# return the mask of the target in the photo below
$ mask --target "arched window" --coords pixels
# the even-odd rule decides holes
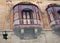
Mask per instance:
[[[35,25],[39,24],[40,26],[40,21],[39,10],[37,6],[32,4],[18,4],[13,7],[14,15],[14,25],[22,25],[20,24],[29,25]]]
[[[39,15],[40,11],[39,13],[39,8],[34,4],[27,2],[29,3],[24,2],[26,3],[23,2],[21,3],[16,4],[13,8],[13,22],[14,30],[18,30],[17,31],[17,33],[17,34],[21,34],[20,37],[25,38],[23,37],[25,32],[31,32],[32,33],[33,31],[33,34],[28,33],[31,35],[30,36],[33,35],[31,36],[37,37],[38,29],[42,29],[40,21],[40,13]],[[16,32],[16,31],[13,31],[15,32]],[[19,31],[21,32],[18,32]]]
[[[30,9],[23,9],[21,13],[22,13],[22,19],[24,19],[23,22],[23,24],[33,24],[33,11]]]
[[[50,25],[52,26],[50,27],[55,27],[56,28],[60,27],[60,5],[56,4],[52,4],[48,5],[48,6],[46,10],[48,15]]]

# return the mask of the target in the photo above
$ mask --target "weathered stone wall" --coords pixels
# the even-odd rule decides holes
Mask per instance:
[[[23,40],[18,37],[14,32],[15,31],[12,31],[11,30],[13,30],[13,8],[12,10],[13,6],[21,2],[30,2],[36,5],[41,9],[42,13],[41,15],[40,13],[41,21],[42,29],[45,30],[50,30],[51,29],[49,23],[47,16],[47,14],[45,10],[47,6],[48,5],[52,3],[60,4],[60,1],[51,1],[37,0],[11,0],[13,1],[0,0],[0,39],[0,43],[60,43],[60,34],[58,32],[56,35],[55,31],[41,31],[40,29],[41,33],[39,31],[39,36],[38,34],[37,39],[28,39],[24,40],[26,39]],[[1,31],[2,30],[9,30],[9,31],[7,32],[8,36],[8,39],[7,40],[3,39],[3,33],[5,32]],[[10,31],[11,31],[11,32],[9,32]],[[19,35],[20,35],[20,34],[19,33]]]
[[[0,0],[0,29],[2,30],[3,29],[4,30],[9,29],[7,30],[12,29],[13,29],[13,9],[12,9],[14,5],[15,5],[21,2],[30,2],[38,6],[40,8],[38,9],[42,9],[40,10],[44,13],[40,14],[41,20],[41,24],[43,29],[50,29],[49,22],[48,21],[47,14],[45,10],[48,4],[55,3],[60,4],[60,1],[45,1],[41,0],[43,1],[37,0],[28,0],[30,1],[26,0],[14,0],[8,1],[4,0]]]
[[[37,39],[30,39],[32,38],[28,39],[21,39],[14,34],[14,32],[8,32],[8,39],[7,40],[3,39],[3,34],[2,36],[3,32],[0,32],[0,43],[60,43],[60,35],[57,34],[53,31],[43,31],[39,34],[41,35],[38,35]]]

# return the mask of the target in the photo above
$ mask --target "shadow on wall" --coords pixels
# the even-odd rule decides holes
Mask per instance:
[[[21,33],[21,29],[20,28],[16,28],[13,30],[15,35],[19,37],[21,40],[21,34],[23,38],[24,39],[29,39],[27,40],[31,39],[35,39],[34,36],[35,35],[34,32],[34,28],[32,27],[28,28],[24,28],[24,32],[23,36]],[[37,38],[41,33],[42,29],[40,28],[38,28],[38,31],[36,35],[37,35]]]
[[[54,33],[59,36],[60,36],[60,27],[56,28],[53,28]]]

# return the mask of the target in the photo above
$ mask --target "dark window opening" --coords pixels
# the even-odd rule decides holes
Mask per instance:
[[[57,12],[60,16],[60,10],[59,10]]]
[[[30,17],[28,18],[33,19],[33,15],[32,12],[33,14],[32,10],[23,10],[22,12],[22,16],[23,16],[25,12],[26,19],[28,14],[29,16]]]
[[[22,9],[22,13],[21,11],[22,15],[23,23],[26,24],[33,24],[33,11],[29,9],[27,10],[28,9],[24,9],[23,11]]]
[[[13,11],[14,15],[13,22],[14,20],[14,25],[18,25],[27,24],[25,25],[29,24],[32,25],[30,24],[35,25],[39,24],[40,26],[40,18],[38,8],[36,6],[32,5],[28,4],[30,5],[18,5],[14,6],[13,10],[15,11]]]

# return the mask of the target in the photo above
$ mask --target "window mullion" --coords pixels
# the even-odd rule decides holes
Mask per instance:
[[[26,23],[26,12],[23,12],[23,21],[25,25]]]
[[[24,24],[23,19],[23,11],[22,14],[22,24]]]
[[[30,20],[30,14],[31,13],[27,12],[27,20],[29,25],[31,21]]]
[[[20,19],[19,10],[19,4],[18,7],[18,15],[19,25],[20,23],[19,17]]]
[[[34,23],[35,22],[37,25],[38,23],[38,19],[35,7],[34,8],[34,15],[36,15],[36,19],[34,19]],[[37,22],[37,23],[36,23],[36,22]]]
[[[27,17],[28,19],[27,15],[28,16],[26,11],[26,24],[28,24],[28,20]]]

